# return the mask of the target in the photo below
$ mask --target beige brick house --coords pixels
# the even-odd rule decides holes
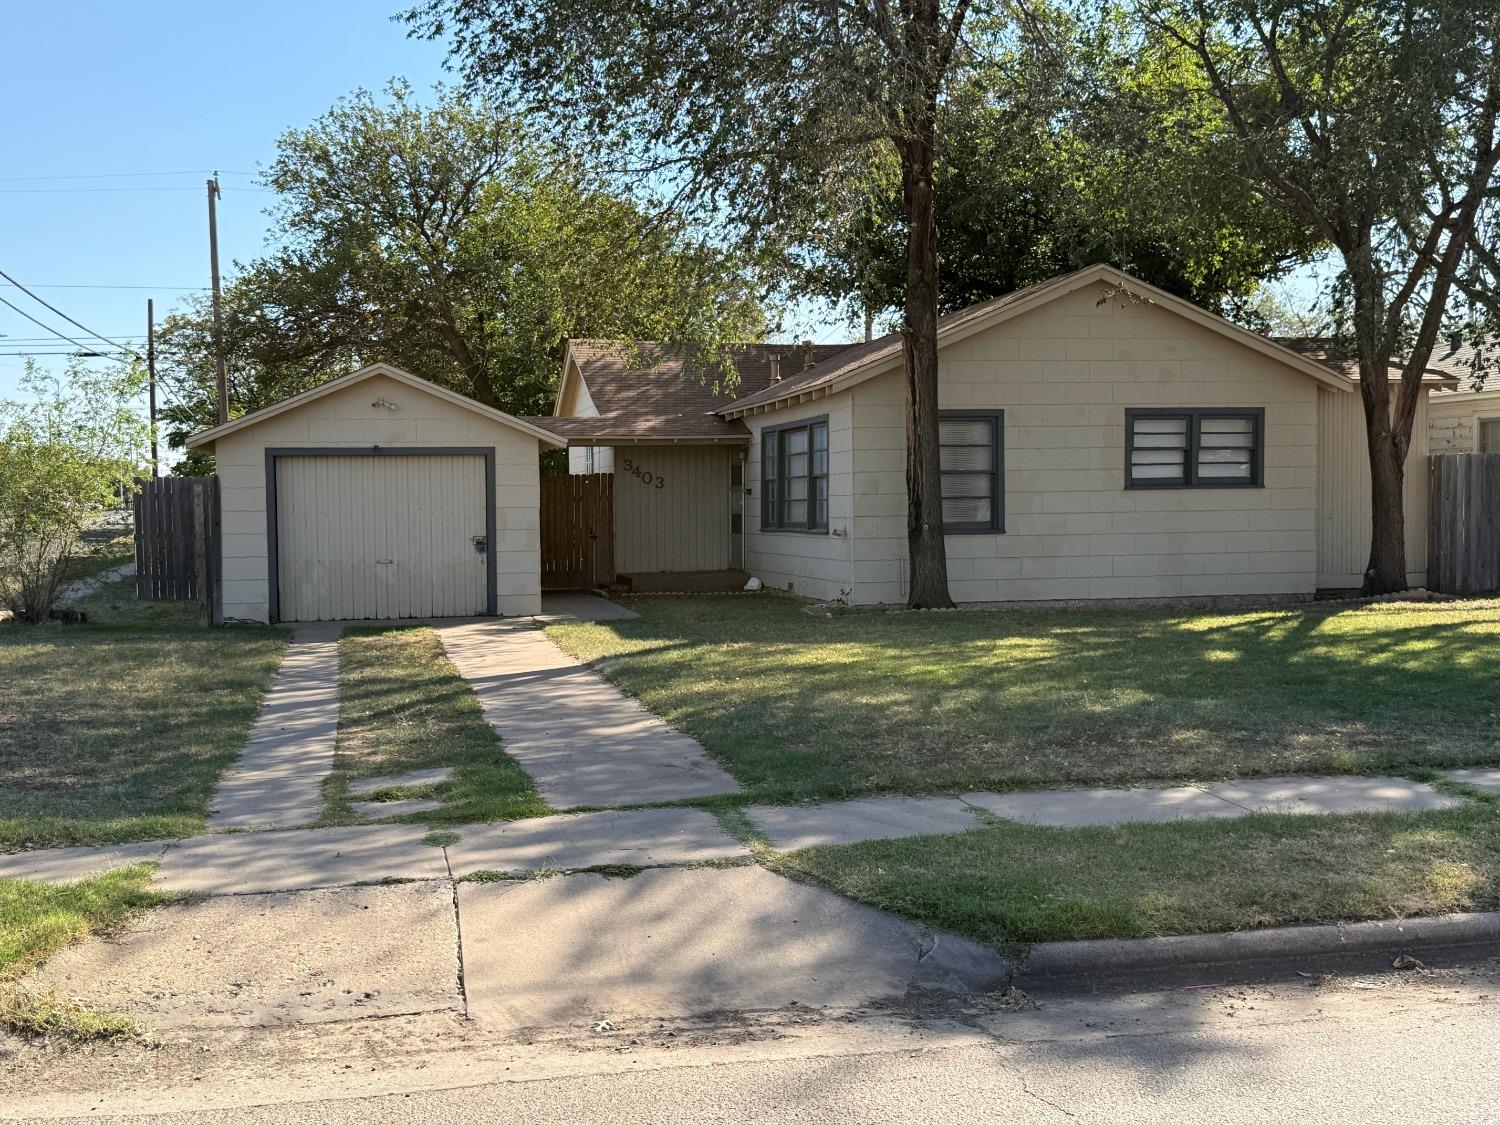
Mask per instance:
[[[1368,471],[1356,377],[1301,342],[1282,343],[1243,329],[1111,267],[1097,266],[945,316],[940,322],[940,400],[950,588],[960,602],[1258,594],[1299,595],[1359,585],[1368,549]],[[792,345],[757,345],[744,364],[737,397],[715,392],[679,369],[631,368],[624,348],[595,343],[567,362],[554,418],[528,420],[567,437],[576,466],[586,445],[595,468],[614,458],[617,538],[673,485],[642,488],[622,475],[623,448],[607,436],[629,426],[633,470],[660,481],[668,449],[694,448],[695,469],[717,482],[692,504],[695,519],[664,524],[723,544],[719,557],[768,584],[816,598],[866,604],[903,602],[907,582],[903,383],[900,337],[895,335],[813,356]],[[1410,580],[1425,581],[1426,418],[1420,417],[1406,477]],[[671,402],[643,412],[599,408],[621,385],[646,398],[650,387],[670,388]],[[658,563],[670,571],[676,537],[668,533]]]

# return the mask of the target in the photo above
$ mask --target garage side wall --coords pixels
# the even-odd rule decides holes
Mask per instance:
[[[538,443],[535,438],[392,379],[378,375],[217,441],[215,451],[221,494],[223,614],[226,620],[269,621],[269,576],[265,452],[268,447],[482,446],[495,449],[495,500],[497,611],[503,615],[528,615],[540,612],[540,546],[538,512]]]

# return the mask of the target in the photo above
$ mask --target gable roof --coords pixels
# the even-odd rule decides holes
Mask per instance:
[[[533,424],[436,385],[389,364],[375,363],[346,374],[314,388],[190,436],[185,444],[191,449],[208,445],[223,437],[288,412],[377,375],[388,377],[486,418],[528,434],[549,446],[560,447],[565,443],[554,434]]]
[[[718,416],[715,412],[741,396],[762,391],[773,384],[776,367],[784,378],[847,349],[850,345],[816,345],[795,343],[731,344],[728,356],[739,378],[733,392],[716,387],[721,373],[706,363],[690,364],[653,341],[579,340],[569,342],[552,418],[526,419],[581,443],[591,439],[606,445],[605,438],[638,441],[656,439],[745,440],[749,431],[741,424]],[[574,379],[581,380],[600,416],[559,416],[564,397]]]
[[[938,324],[939,347],[950,344],[1090,285],[1105,282],[1269,356],[1329,386],[1345,391],[1353,390],[1349,379],[1328,367],[1269,338],[1239,326],[1114,267],[1100,263],[939,317]],[[896,367],[902,362],[902,335],[898,332],[848,348],[833,357],[761,391],[744,395],[718,411],[726,417],[735,418],[791,400],[842,390]]]

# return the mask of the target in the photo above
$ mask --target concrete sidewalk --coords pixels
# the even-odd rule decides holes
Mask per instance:
[[[958,832],[980,825],[974,813],[979,809],[1005,820],[1063,828],[1103,827],[1131,823],[1157,823],[1183,820],[1236,818],[1257,814],[1332,814],[1366,812],[1417,812],[1459,807],[1464,799],[1439,793],[1433,786],[1404,779],[1349,776],[1264,778],[1197,786],[1039,790],[1008,793],[972,792],[957,798],[925,797],[871,798],[814,805],[746,807],[745,813],[779,850]]]
[[[263,829],[289,827],[316,822],[323,810],[322,782],[332,768],[338,718],[338,639],[344,627],[334,622],[298,625],[239,762],[223,776],[214,796],[208,822],[210,829]]]
[[[659,803],[737,792],[741,786],[689,736],[675,730],[553,644],[541,630],[528,623],[482,620],[435,626],[448,656],[476,693],[487,719],[502,737],[505,750],[532,776],[543,799],[556,808]]]

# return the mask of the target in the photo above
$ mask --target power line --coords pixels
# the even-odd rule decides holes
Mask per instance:
[[[78,283],[31,283],[31,288],[101,289],[139,290],[208,291],[208,287],[194,286],[173,286]]]
[[[85,344],[53,328],[49,325],[28,313],[5,298],[0,296],[0,303],[11,309],[26,319],[85,352],[91,352],[96,350],[93,346]],[[102,358],[117,358],[110,356],[102,356]],[[118,362],[128,362],[123,359]]]
[[[71,324],[83,331],[86,335],[108,343],[114,343],[110,338],[102,336],[48,302],[20,283],[5,271],[0,270],[0,277],[7,281],[45,307]]]
[[[9,194],[53,194],[76,193],[139,193],[195,191],[200,190],[196,188],[173,186],[154,186],[152,187],[93,187],[73,188],[68,187],[56,188],[0,188],[0,193]],[[263,194],[277,194],[273,189],[239,187],[233,188],[231,192]]]
[[[96,348],[92,348],[85,352],[62,350],[44,350],[0,351],[0,355],[7,356],[27,357],[46,356],[73,356],[83,358],[116,358],[128,354],[113,348],[113,354],[107,353]]]
[[[213,169],[196,169],[173,171],[106,173],[43,175],[8,177],[0,177],[0,182],[32,182],[56,180],[76,180],[122,178],[143,178],[163,176],[213,174]],[[220,174],[233,175],[252,176],[259,173],[248,172],[224,171]]]

